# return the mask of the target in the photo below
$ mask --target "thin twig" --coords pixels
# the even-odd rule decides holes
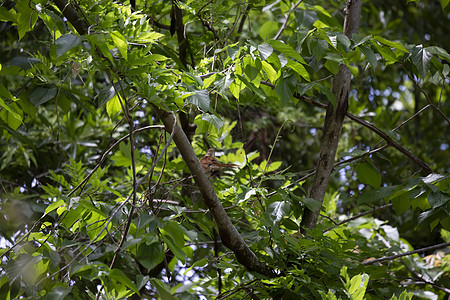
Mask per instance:
[[[69,197],[74,194],[75,190],[76,191],[87,182],[90,178],[101,165],[106,158],[108,153],[111,151],[118,145],[123,141],[127,139],[130,135],[129,133],[118,140],[109,148],[102,154],[99,161],[92,171],[84,178],[82,182],[75,187],[67,196],[68,197]],[[149,129],[164,128],[164,126],[160,125],[154,125],[150,126],[146,126],[135,130],[134,133],[139,133],[141,132]]]
[[[425,97],[427,101],[433,109],[435,109],[447,122],[450,126],[450,120],[441,110],[438,106],[434,105],[426,93],[413,77],[410,74],[402,64],[402,66],[403,68],[407,74],[410,79],[414,84],[420,91]]]
[[[273,39],[276,40],[280,37],[283,31],[287,28],[287,24],[289,19],[292,12],[303,0],[298,0],[297,3],[293,4],[285,16],[285,19],[280,29]]]
[[[397,254],[390,256],[380,258],[368,261],[365,261],[360,264],[365,265],[369,265],[380,262],[384,261],[391,260],[401,257],[408,256],[410,255],[424,252],[437,249],[446,247],[450,246],[450,243],[443,243],[437,245],[426,247],[419,249],[402,253]]]
[[[406,156],[429,173],[433,173],[432,169],[428,165],[413,154],[408,150],[396,142],[385,133],[372,124],[346,111],[346,116],[352,120],[366,127],[374,132],[386,141],[389,145],[393,147]],[[327,108],[327,105],[313,100],[302,95],[294,93],[294,97],[298,99],[314,105],[315,106],[325,109]],[[267,85],[273,89],[276,87],[272,84],[265,81],[261,81],[261,84]]]
[[[381,206],[365,212],[360,213],[354,216],[340,222],[335,222],[332,220],[333,223],[337,226],[347,223],[354,220],[366,215],[371,214],[379,210],[391,207],[392,205],[392,203],[388,203],[388,204]],[[331,227],[324,230],[324,233],[334,228],[335,227]]]

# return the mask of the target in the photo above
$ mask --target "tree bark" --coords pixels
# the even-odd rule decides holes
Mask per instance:
[[[316,226],[317,221],[324,198],[333,167],[343,122],[348,108],[348,95],[350,90],[351,76],[351,71],[342,63],[339,67],[339,72],[334,76],[332,90],[336,98],[336,107],[330,104],[327,107],[318,162],[314,178],[309,190],[309,196],[320,203],[320,207],[316,210],[312,211],[306,207],[301,222],[301,229],[303,232],[305,228],[311,229]],[[362,0],[348,0],[345,11],[344,30],[344,34],[351,39],[353,33],[357,33],[361,12]]]
[[[202,168],[200,163],[187,137],[179,126],[175,121],[175,114],[167,112],[153,105],[153,106],[168,132],[172,132],[175,128],[174,138],[173,139],[175,143],[190,171],[198,187],[207,206],[214,218],[216,222],[222,242],[228,248],[233,251],[237,259],[247,270],[252,271],[271,277],[277,276],[274,271],[259,260],[246,244],[242,237],[231,222],[220,201],[215,193],[212,185]]]

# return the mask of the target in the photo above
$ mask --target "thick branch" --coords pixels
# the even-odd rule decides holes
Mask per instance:
[[[312,228],[316,225],[327,187],[332,170],[337,149],[342,126],[348,107],[348,95],[350,90],[351,74],[350,70],[344,65],[340,65],[338,74],[333,79],[333,85],[332,90],[336,98],[336,107],[328,105],[326,113],[322,138],[318,162],[314,178],[309,190],[309,196],[320,203],[319,208],[313,211],[306,208],[301,223],[301,228]],[[346,13],[344,24],[344,34],[350,38],[357,31],[361,12],[362,0],[347,0]]]
[[[83,19],[79,17],[78,13],[76,10],[68,1],[64,0],[54,0],[55,5],[57,6],[62,13],[67,19],[74,27],[80,35],[82,35],[86,33],[88,28],[87,24]]]
[[[174,115],[154,106],[154,108],[165,126],[168,132],[174,131],[174,140],[196,183],[199,188],[205,202],[211,213],[216,221],[220,236],[224,245],[233,251],[238,261],[250,271],[254,271],[258,273],[272,277],[276,275],[273,270],[260,261],[257,257],[248,247],[240,234],[231,222],[216,194],[209,180],[203,170],[187,137],[181,128],[176,123],[174,129]]]

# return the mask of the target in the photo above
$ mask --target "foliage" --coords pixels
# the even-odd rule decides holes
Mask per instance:
[[[0,238],[0,299],[69,298],[194,299],[198,298],[357,299],[381,299],[444,298],[450,285],[448,249],[450,225],[449,129],[449,62],[447,29],[448,1],[426,5],[414,0],[399,4],[383,1],[364,2],[359,33],[350,38],[343,33],[345,1],[89,1],[5,1],[0,8],[0,132]],[[220,178],[212,181],[215,191],[237,231],[258,259],[274,271],[275,277],[249,270],[222,242],[220,229],[202,198],[170,130],[164,130],[158,110],[178,113],[178,121],[199,158],[211,147],[217,148],[221,161],[240,165],[236,170],[225,170]],[[310,197],[308,189],[317,163],[326,106],[337,107],[332,79],[344,65],[352,72],[348,114],[342,130],[333,173],[322,205]],[[304,211],[321,208],[321,219],[315,228],[299,228]],[[423,32],[404,20],[428,20],[434,25],[430,32]]]

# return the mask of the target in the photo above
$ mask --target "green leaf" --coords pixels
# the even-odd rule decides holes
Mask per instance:
[[[163,234],[162,237],[163,240],[178,260],[184,264],[186,261],[186,256],[183,250],[177,245],[178,243],[177,242],[173,240],[173,238],[168,235]],[[182,240],[184,243],[184,238]]]
[[[113,60],[113,58],[105,38],[104,34],[93,34],[91,35],[87,35],[87,37],[91,43],[99,48],[102,54],[112,62]]]
[[[315,199],[306,197],[301,200],[303,204],[305,204],[311,211],[315,211],[320,208],[321,208],[322,204],[318,201]]]
[[[165,35],[157,32],[152,31],[150,32],[142,32],[138,37],[136,40],[137,42],[144,43],[155,43],[157,39],[158,39],[164,36]]]
[[[316,84],[316,88],[318,88],[321,93],[326,95],[326,96],[330,102],[333,106],[334,107],[336,107],[336,100],[335,96],[331,90],[327,87],[319,83],[320,84]]]
[[[295,59],[299,62],[306,65],[306,63],[299,53],[294,50],[291,46],[287,45],[280,41],[276,40],[271,40],[267,42],[276,50],[282,53]]]
[[[67,296],[71,293],[72,287],[66,287],[58,286],[54,288],[45,296],[46,297],[41,299],[46,300],[53,300],[66,299],[70,298]]]
[[[440,47],[436,46],[429,46],[431,47],[426,47],[425,50],[432,54],[436,55],[446,60],[450,63],[450,56],[448,52],[444,49]],[[447,64],[446,66],[448,66]]]
[[[403,44],[399,42],[393,42],[379,36],[374,36],[375,40],[379,41],[381,43],[390,47],[398,49],[403,52],[405,53],[409,53],[409,51],[405,48]]]
[[[332,74],[336,75],[339,71],[339,67],[340,63],[336,62],[337,61],[327,59],[325,62],[325,66]]]
[[[4,108],[0,110],[0,116],[8,125],[11,129],[16,130],[22,123],[22,116],[16,112],[15,112],[13,107],[8,106],[0,97],[0,107]]]
[[[256,87],[253,83],[249,81],[244,77],[240,75],[236,74],[235,74],[245,85],[247,87],[259,97],[263,100],[267,99],[266,98],[266,96],[264,93],[261,89]]]
[[[428,195],[428,201],[432,208],[436,208],[443,205],[447,204],[448,201],[449,203],[450,197],[446,194],[444,194],[439,191],[435,191],[437,192],[430,192]]]
[[[110,277],[120,283],[125,285],[127,287],[134,291],[137,294],[139,294],[139,292],[136,286],[120,269],[112,269],[109,274]]]
[[[391,200],[394,210],[397,215],[401,215],[411,207],[411,203],[409,197],[409,193],[406,192],[392,199]]]
[[[173,297],[169,286],[160,280],[153,278],[151,278],[150,281],[151,285],[157,288],[158,293],[162,300],[176,300],[179,298]]]
[[[139,245],[137,252],[136,257],[140,264],[149,270],[151,270],[164,260],[164,249],[160,242],[158,241],[148,245],[144,243]]]
[[[274,224],[279,222],[282,218],[290,213],[290,203],[287,201],[275,201],[269,205],[267,212],[270,216]]]
[[[127,60],[128,56],[128,46],[127,41],[123,35],[119,32],[118,31],[114,31],[110,33],[114,43],[118,49],[124,59]]]
[[[280,76],[280,72],[275,71],[275,70],[272,66],[272,65],[265,61],[262,61],[262,68],[267,75],[268,78],[270,82],[274,83]]]
[[[250,81],[252,81],[259,75],[261,70],[256,67],[254,63],[253,63],[250,58],[250,63],[249,60],[245,60],[244,58],[244,72]]]
[[[260,28],[259,34],[264,41],[273,36],[279,29],[279,22],[269,21],[268,22],[264,22],[264,23]]]
[[[217,129],[218,130],[224,125],[224,121],[219,117],[215,115],[206,113],[203,113],[201,117],[202,119],[203,120],[210,123],[214,125]]]
[[[38,16],[37,12],[33,10],[33,9],[29,4],[28,2],[24,1],[18,1],[15,3],[18,14],[17,13],[18,18],[17,23],[18,26],[19,40],[21,40],[27,32],[31,30],[34,26],[37,20]]]
[[[280,105],[283,107],[289,103],[293,97],[294,92],[289,80],[286,78],[280,78],[277,83],[275,89],[277,93],[280,97],[281,98]]]
[[[210,110],[210,98],[207,90],[195,90],[193,94],[187,98],[187,101],[192,104],[200,108],[202,111],[207,112]]]
[[[372,49],[363,46],[359,46],[359,48],[364,54],[373,68],[376,68],[378,62],[374,52],[373,53]]]
[[[8,21],[12,22],[16,24],[18,23],[17,15],[16,11],[12,8],[9,10],[5,9],[7,8],[3,6],[0,6],[0,21],[3,21],[8,22]]]
[[[311,50],[314,57],[317,61],[319,61],[325,56],[329,46],[328,42],[324,40],[320,39],[312,39],[311,42]]]
[[[109,117],[112,118],[122,110],[122,109],[119,98],[116,94],[114,97],[109,100],[106,104],[106,109]]]
[[[45,210],[44,216],[45,215],[46,215],[52,211],[62,206],[66,205],[64,201],[61,199],[60,199],[55,202],[51,203]]]
[[[448,5],[450,1],[450,0],[440,0],[441,5],[443,12],[444,10]]]
[[[386,198],[390,196],[393,191],[398,187],[396,186],[388,186],[386,187],[381,187],[380,189],[370,190],[363,193],[363,194],[358,197],[357,202],[359,204],[367,204],[375,202],[384,198]]]
[[[416,46],[412,51],[412,57],[411,59],[414,65],[417,69],[420,75],[420,76],[425,77],[429,71],[430,63],[432,56],[432,54],[430,53],[421,46]]]
[[[313,23],[318,20],[317,12],[312,10],[296,9],[295,8],[294,13],[294,14],[298,27],[303,28],[310,28]]]
[[[358,180],[362,183],[371,185],[372,187],[376,189],[380,187],[381,185],[381,175],[375,167],[370,163],[361,163],[356,166],[356,172]]]
[[[267,43],[263,43],[265,44],[258,45],[258,50],[262,59],[265,60],[270,56],[272,55],[273,51],[274,50],[272,46]]]
[[[164,225],[164,230],[172,239],[176,244],[178,247],[182,248],[184,245],[184,235],[185,231],[184,230],[181,226],[174,222],[169,222]]]
[[[309,74],[305,67],[301,64],[295,61],[288,59],[288,61],[287,66],[289,67],[302,77],[307,81],[310,82],[310,79]]]
[[[185,275],[191,270],[196,267],[203,267],[208,264],[208,260],[205,256],[205,258],[203,258],[195,262],[192,266],[185,270],[186,271],[182,274]]]
[[[398,60],[394,52],[388,47],[379,45],[374,39],[372,42],[374,47],[377,51],[385,60],[388,65],[391,64],[396,63]]]
[[[73,48],[77,47],[80,43],[81,42],[81,38],[80,37],[73,34],[66,34],[68,35],[63,35],[60,37],[55,41],[56,47],[56,51],[57,57],[59,57],[63,55]]]
[[[428,210],[421,213],[418,218],[419,224],[424,225],[430,225],[431,229],[432,230],[437,224],[436,220],[437,222],[440,218],[444,218],[448,217],[448,214],[443,207],[438,207],[440,208],[432,209]]]
[[[205,89],[209,87],[212,83],[214,83],[215,80],[217,76],[217,73],[215,73],[208,77],[209,78],[204,79],[204,84],[202,88]]]
[[[113,86],[112,85],[106,87],[101,90],[100,91],[97,96],[97,104],[100,108],[101,107],[104,105],[115,96],[115,90]]]
[[[56,96],[57,92],[56,90],[48,88],[40,87],[36,87],[29,95],[29,101],[36,106],[39,106],[51,100]]]

